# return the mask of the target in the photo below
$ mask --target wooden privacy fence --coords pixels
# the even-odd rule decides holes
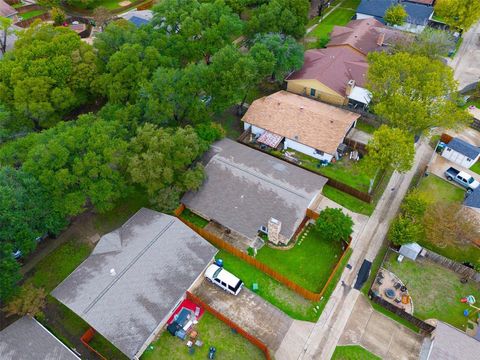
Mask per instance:
[[[96,350],[89,345],[89,343],[93,338],[96,332],[95,331],[93,328],[89,328],[82,336],[80,339],[83,345],[92,352],[96,354],[99,358],[103,360],[107,360],[105,357]]]
[[[425,249],[426,253],[425,254],[425,258],[431,261],[451,270],[463,277],[470,279],[476,282],[480,282],[480,273],[473,269],[462,264],[447,258],[430,250]]]
[[[430,334],[435,328],[434,326],[430,325],[410,314],[409,314],[396,306],[378,296],[370,289],[368,295],[371,300],[376,303],[406,320],[420,329],[425,333]]]
[[[312,301],[319,301],[323,296],[328,286],[332,280],[349,248],[350,244],[349,243],[330,275],[326,283],[323,287],[320,293],[316,293],[302,287],[289,279],[285,276],[277,272],[265,264],[252,257],[214,234],[203,228],[199,227],[180,217],[185,207],[182,203],[173,213],[184,223],[201,236],[218,248],[222,249],[239,258],[270,276],[271,277],[289,288],[306,299]],[[307,209],[307,218],[309,213]]]
[[[254,345],[261,349],[265,356],[266,360],[271,360],[270,352],[267,346],[261,341],[257,338],[246,331],[238,325],[204,302],[198,297],[187,291],[186,294],[187,299],[197,304],[202,307],[217,318],[226,324],[231,328],[234,329],[245,338]]]

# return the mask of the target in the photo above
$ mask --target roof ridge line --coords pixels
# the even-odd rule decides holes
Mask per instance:
[[[174,223],[176,219],[172,219],[151,241],[147,244],[117,276],[103,289],[100,293],[85,309],[82,314],[86,315],[99,300],[112,288],[114,284],[120,280],[123,276],[139,259]]]

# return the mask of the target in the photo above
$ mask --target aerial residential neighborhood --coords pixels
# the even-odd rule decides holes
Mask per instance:
[[[0,0],[0,360],[124,360],[215,360],[476,360],[480,358],[480,1],[457,0],[61,0]]]

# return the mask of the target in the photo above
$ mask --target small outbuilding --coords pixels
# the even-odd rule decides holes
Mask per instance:
[[[423,249],[419,244],[415,243],[408,243],[410,244],[405,244],[400,247],[399,253],[405,257],[414,261],[416,260],[416,259]]]
[[[480,156],[480,148],[473,145],[459,138],[454,138],[446,144],[442,152],[442,156],[447,159],[457,164],[466,168],[469,168],[475,164],[478,160]]]
[[[0,359],[5,360],[37,360],[41,359],[54,360],[79,360],[80,358],[36,320],[32,317],[24,316],[7,327],[0,332]]]
[[[103,236],[89,257],[52,292],[53,296],[69,308],[126,355],[130,359],[138,359],[150,343],[158,334],[178,306],[185,298],[186,291],[191,291],[203,280],[203,273],[218,250],[175,217],[144,208],[142,208],[121,227]]]

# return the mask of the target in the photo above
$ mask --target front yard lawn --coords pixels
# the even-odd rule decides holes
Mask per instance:
[[[319,234],[311,224],[301,233],[296,244],[290,250],[276,249],[272,248],[266,245],[258,251],[256,258],[278,272],[287,277],[297,284],[315,293],[319,293],[326,283],[334,267],[339,260],[342,254],[342,244],[339,242],[334,242],[322,240]]]
[[[318,41],[317,42],[314,47],[324,47],[329,42],[330,38],[330,34],[336,24],[337,25],[342,26],[347,24],[352,18],[355,14],[355,10],[358,6],[361,0],[346,0],[336,9],[332,12],[323,20],[319,24],[314,30],[306,35],[309,37],[316,37]]]
[[[360,346],[356,345],[351,345],[347,346],[337,346],[331,360],[380,360],[381,358],[377,356]]]
[[[210,346],[216,347],[216,358],[228,360],[246,360],[265,359],[263,352],[238,333],[234,333],[227,325],[206,311],[196,326],[198,333],[198,338],[204,343],[202,347],[195,347],[195,353],[191,356],[185,341],[173,336],[165,330],[157,340],[151,344],[153,349],[148,348],[140,358],[144,360],[156,360],[173,359],[177,360],[200,359],[207,359]]]
[[[475,173],[480,174],[480,161],[477,161],[471,168],[470,166],[470,170],[474,171]]]
[[[318,320],[320,313],[316,308],[318,304],[305,299],[284,285],[273,279],[260,270],[237,257],[225,251],[221,250],[215,257],[224,260],[224,267],[242,280],[247,288],[252,289],[252,284],[257,283],[259,287],[257,294],[275,306],[294,319],[314,322]],[[323,302],[327,302],[324,298]]]
[[[472,281],[465,284],[460,283],[460,276],[448,269],[434,263],[425,260],[415,262],[405,258],[400,264],[396,259],[396,254],[392,253],[388,257],[384,264],[386,268],[394,273],[405,283],[412,298],[414,309],[414,316],[423,320],[434,318],[448,323],[462,330],[466,330],[467,318],[463,315],[463,311],[469,307],[459,301],[461,298],[471,295],[478,299],[480,298],[480,285]]]
[[[417,188],[422,192],[426,194],[429,199],[433,202],[462,202],[464,198],[465,194],[464,190],[433,174],[429,174],[431,175],[422,178]]]

